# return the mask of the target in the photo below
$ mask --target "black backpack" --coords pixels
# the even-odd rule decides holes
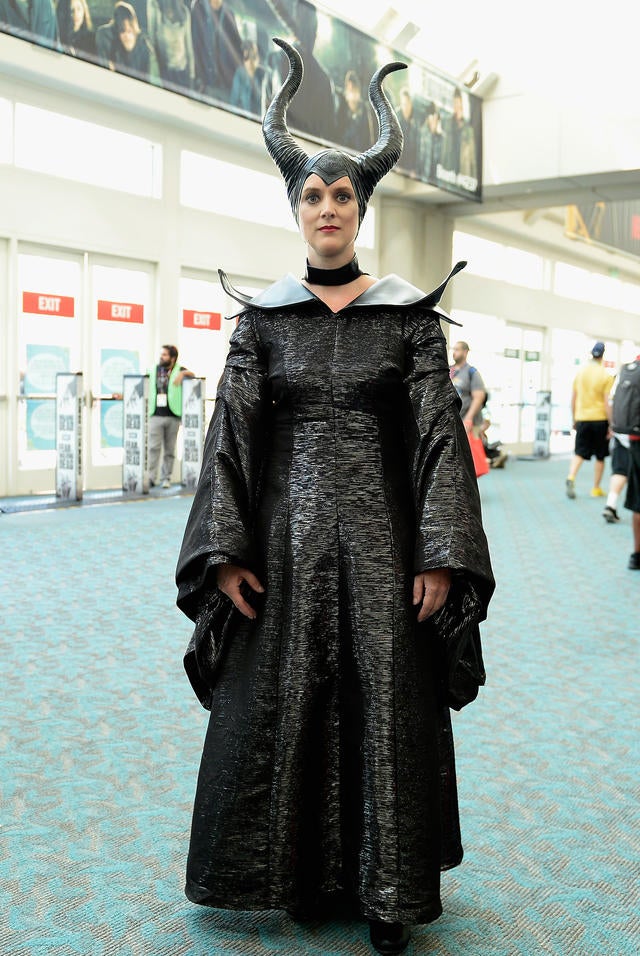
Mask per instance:
[[[612,430],[619,433],[640,436],[640,362],[634,361],[622,367],[620,371],[613,399],[613,411]]]

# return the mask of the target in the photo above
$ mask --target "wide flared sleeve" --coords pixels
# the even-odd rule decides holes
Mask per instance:
[[[405,358],[405,382],[408,394],[407,439],[410,452],[416,523],[414,573],[437,568],[449,568],[454,574],[446,605],[426,623],[435,630],[445,651],[449,685],[465,683],[464,687],[448,687],[449,705],[459,707],[477,695],[478,684],[484,683],[484,670],[479,639],[478,623],[486,618],[488,604],[495,586],[486,536],[482,524],[481,505],[469,443],[459,412],[460,402],[450,378],[445,339],[436,314],[417,309],[406,323]],[[468,667],[472,670],[471,687],[466,686]],[[465,661],[464,674],[460,670],[460,661]]]
[[[214,411],[205,442],[202,469],[185,531],[176,571],[178,591],[177,604],[184,613],[194,621],[216,595],[215,568],[219,563],[232,563],[260,573],[260,559],[256,553],[253,530],[269,405],[265,355],[255,330],[252,314],[247,312],[241,319],[231,338],[226,365],[218,386]]]

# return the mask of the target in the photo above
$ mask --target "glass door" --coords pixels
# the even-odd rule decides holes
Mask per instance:
[[[122,260],[113,260],[89,256],[89,273],[91,310],[90,389],[91,422],[88,429],[87,470],[87,485],[92,488],[119,487],[122,479],[123,443],[123,417],[122,396],[124,375],[146,371],[150,361],[150,339],[153,309],[153,265]]]
[[[207,421],[211,416],[218,383],[223,371],[229,345],[229,340],[237,323],[224,317],[239,307],[237,302],[227,296],[216,277],[193,270],[184,270],[180,278],[179,291],[179,362],[194,372],[196,376],[206,378]],[[240,291],[250,296],[261,291],[260,287],[249,280],[237,282],[232,279],[234,286]],[[180,445],[177,453],[181,455]]]
[[[15,422],[15,455],[11,456],[13,474],[9,476],[9,484],[15,494],[53,492],[55,488],[55,402],[56,372],[82,372],[82,282],[83,260],[81,255],[33,251],[20,248],[17,257],[17,360],[10,395],[15,414],[10,416]]]
[[[517,326],[506,323],[501,369],[502,395],[503,399],[501,440],[512,445],[532,445],[535,437],[536,394],[542,387],[542,361],[544,334],[542,329]]]

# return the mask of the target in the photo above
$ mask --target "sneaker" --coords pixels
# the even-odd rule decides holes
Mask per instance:
[[[170,479],[166,478],[162,481],[162,488],[167,489],[171,488],[171,483]]]
[[[616,509],[609,506],[606,506],[603,511],[602,515],[607,523],[612,523],[619,522],[620,518],[617,513]]]
[[[575,483],[574,479],[568,478],[566,480],[566,494],[569,499],[576,499],[575,487]]]
[[[605,496],[605,491],[600,487],[593,487],[591,491],[591,497],[601,497]]]
[[[628,564],[628,568],[632,570],[640,570],[640,552],[633,552],[630,557]]]

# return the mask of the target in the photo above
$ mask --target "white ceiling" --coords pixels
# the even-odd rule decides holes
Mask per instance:
[[[460,76],[473,61],[477,61],[481,76],[491,72],[499,73],[502,91],[533,91],[582,104],[593,103],[595,125],[601,108],[621,118],[640,114],[640,101],[637,94],[638,39],[640,33],[640,4],[635,0],[609,0],[605,3],[586,0],[538,0],[526,2],[508,2],[504,0],[454,0],[450,4],[437,0],[351,0],[347,6],[343,0],[318,0],[318,4],[372,34],[390,8],[398,13],[397,32],[409,21],[421,29],[407,48],[408,53],[454,76]]]

